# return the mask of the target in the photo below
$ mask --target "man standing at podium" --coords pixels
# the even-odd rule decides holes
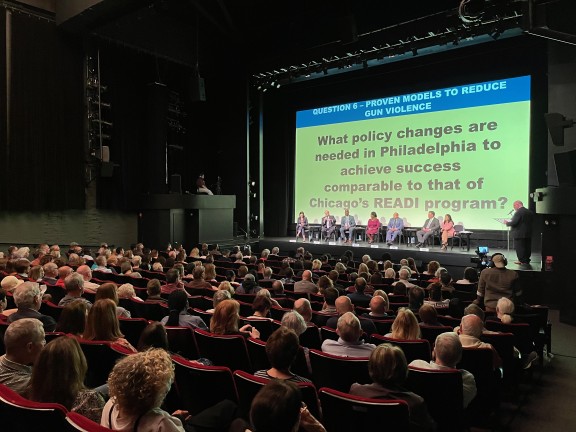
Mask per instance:
[[[506,220],[505,222],[507,226],[511,227],[511,233],[514,240],[515,249],[518,259],[515,263],[521,265],[529,265],[531,253],[531,240],[533,215],[532,211],[524,207],[522,201],[516,200],[513,205],[515,212],[511,220],[510,221]]]

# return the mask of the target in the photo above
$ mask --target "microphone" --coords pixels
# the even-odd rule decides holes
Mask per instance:
[[[515,210],[514,209],[512,210],[508,213],[508,217],[509,216],[513,214]]]

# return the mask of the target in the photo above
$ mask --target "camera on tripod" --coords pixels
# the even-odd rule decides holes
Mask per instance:
[[[476,264],[477,268],[481,270],[490,266],[491,262],[490,258],[488,256],[489,250],[488,246],[478,246],[475,251],[477,255],[476,257],[471,257],[470,262]]]

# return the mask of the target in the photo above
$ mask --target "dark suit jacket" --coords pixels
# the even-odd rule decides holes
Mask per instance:
[[[41,321],[44,327],[45,332],[54,332],[56,327],[56,321],[50,316],[42,314],[32,309],[18,309],[17,311],[9,316],[7,321],[10,323],[23,318],[35,318]]]
[[[511,227],[512,238],[531,238],[532,234],[532,227],[533,213],[528,209],[524,207],[520,207],[514,214],[511,220],[507,224],[507,226]]]

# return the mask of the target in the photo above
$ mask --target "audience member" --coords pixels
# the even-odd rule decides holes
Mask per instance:
[[[369,307],[372,296],[364,293],[367,284],[366,279],[362,277],[357,277],[354,284],[355,292],[348,295],[354,305],[357,306],[367,308]]]
[[[401,348],[385,343],[380,345],[371,353],[368,364],[368,370],[373,384],[351,384],[350,394],[367,398],[394,399],[404,400],[409,405],[410,423],[410,431],[436,431],[434,420],[429,415],[424,399],[417,394],[405,390],[404,385],[408,371],[406,358]]]
[[[230,335],[238,334],[245,337],[260,338],[260,332],[255,328],[248,324],[245,325],[239,328],[239,315],[240,305],[236,300],[230,299],[232,300],[224,300],[217,305],[214,311],[214,313],[210,322],[210,331],[215,334]]]
[[[77,339],[63,336],[54,339],[45,346],[40,353],[34,365],[27,398],[33,401],[48,403],[59,403],[69,410],[79,413],[95,422],[99,422],[105,402],[103,397],[98,391],[87,389],[83,384],[88,367],[86,359]]]
[[[165,303],[167,300],[161,297],[161,288],[162,286],[160,280],[153,278],[148,281],[147,286],[147,293],[146,302],[154,302]]]
[[[420,320],[419,324],[420,326],[424,325],[429,326],[443,326],[437,319],[438,315],[437,309],[433,305],[424,303],[419,309],[418,313]]]
[[[81,300],[76,300],[66,304],[63,308],[56,327],[56,331],[65,333],[81,339],[83,338],[83,334],[85,330],[88,309],[86,303]]]
[[[137,350],[140,352],[153,348],[160,348],[169,351],[169,345],[168,336],[164,325],[158,321],[154,321],[147,325],[142,332],[139,339],[137,346]]]
[[[116,306],[112,299],[103,299],[95,302],[94,306],[89,311],[83,336],[85,340],[106,341],[115,343],[132,351],[136,352],[136,350],[124,337],[119,328],[119,322],[116,313]]]
[[[312,309],[311,304],[309,300],[305,298],[298,298],[294,303],[293,309],[299,313],[304,319],[307,324],[312,321]]]
[[[408,294],[409,308],[412,312],[417,313],[419,309],[424,303],[425,291],[420,287],[416,286],[409,289]]]
[[[294,291],[298,293],[311,293],[316,294],[319,290],[312,280],[312,272],[309,270],[305,270],[302,274],[302,279],[294,284]]]
[[[171,326],[188,327],[192,329],[197,328],[204,330],[208,330],[207,326],[201,317],[192,315],[188,311],[189,306],[188,302],[188,298],[185,292],[181,290],[174,290],[169,296],[168,301],[169,315],[161,319],[161,323],[166,326]]]
[[[365,357],[369,356],[370,352],[375,349],[375,345],[367,343],[359,339],[362,335],[363,331],[360,324],[360,320],[351,312],[346,312],[338,318],[337,328],[336,331],[339,337],[337,341],[326,339],[322,344],[322,351],[335,355],[350,357]]]
[[[485,325],[477,315],[469,314],[462,317],[461,324],[459,330],[459,337],[463,347],[468,348],[491,348],[493,355],[493,368],[496,369],[502,366],[502,361],[497,351],[491,344],[483,342],[480,339]]]
[[[113,300],[116,305],[116,311],[118,318],[131,318],[131,313],[123,307],[119,306],[119,300],[116,283],[108,282],[101,285],[97,292],[95,296],[95,301],[106,298]]]
[[[35,318],[41,321],[44,327],[45,332],[53,332],[56,327],[56,321],[50,316],[41,314],[39,310],[42,303],[42,295],[37,282],[24,282],[17,287],[14,291],[14,301],[18,309],[7,318],[8,324],[24,318]]]
[[[59,301],[58,306],[64,306],[68,303],[79,299],[85,302],[87,307],[90,309],[92,307],[92,303],[88,300],[82,297],[84,290],[84,279],[80,274],[76,273],[71,273],[66,277],[64,286],[66,291],[66,295]]]
[[[335,304],[336,309],[338,316],[330,317],[326,323],[326,326],[335,329],[337,328],[337,324],[340,316],[347,312],[354,312],[354,307],[350,299],[346,296],[341,296],[336,299]],[[364,333],[370,335],[377,332],[375,325],[370,319],[364,318],[360,318],[360,324]]]
[[[371,311],[360,316],[372,319],[384,319],[389,317],[387,313],[389,309],[389,301],[388,297],[385,292],[382,292],[383,295],[375,295],[371,298],[369,306]]]
[[[397,313],[397,315],[392,325],[390,333],[386,334],[386,337],[403,340],[415,340],[421,338],[421,334],[417,319],[413,312],[407,308],[400,308]]]
[[[42,323],[38,320],[34,318],[24,318],[11,323],[7,328],[4,335],[4,340],[5,354],[0,357],[0,383],[8,387],[19,394],[24,395],[32,374],[32,366],[36,361],[39,354],[46,343],[44,329]]]

